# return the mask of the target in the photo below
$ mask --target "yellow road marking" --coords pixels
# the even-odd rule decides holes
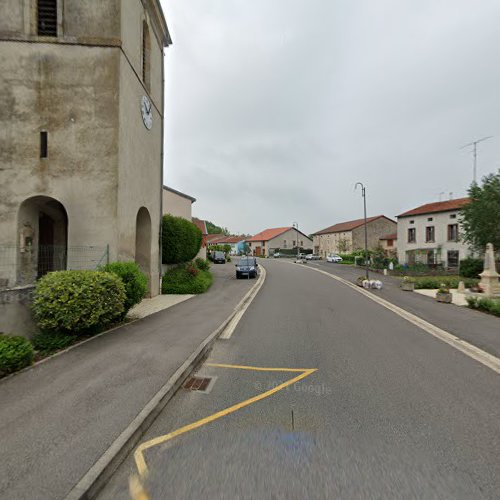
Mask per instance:
[[[279,368],[267,368],[248,366],[217,364],[206,364],[209,366],[215,367],[257,371],[267,371],[300,372],[300,374],[285,382],[267,391],[204,418],[182,427],[165,435],[152,439],[141,444],[134,453],[134,457],[137,468],[141,478],[145,478],[148,473],[148,468],[145,460],[144,453],[148,449],[168,441],[176,437],[214,421],[245,407],[264,399],[301,380],[314,373],[318,369],[301,369]]]

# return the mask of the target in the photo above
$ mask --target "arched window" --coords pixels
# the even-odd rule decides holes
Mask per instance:
[[[43,36],[50,36],[57,37],[57,12],[58,8],[57,4],[57,0],[37,0],[37,25],[38,35]]]
[[[151,47],[149,29],[146,21],[143,21],[143,29],[142,36],[143,34],[142,47],[142,78],[145,85],[148,90],[150,87],[150,59]]]

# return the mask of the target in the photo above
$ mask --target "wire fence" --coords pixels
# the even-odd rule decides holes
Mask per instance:
[[[109,246],[77,246],[41,245],[22,249],[15,245],[0,245],[0,289],[33,284],[42,276],[51,271],[66,270],[92,270],[109,263]]]

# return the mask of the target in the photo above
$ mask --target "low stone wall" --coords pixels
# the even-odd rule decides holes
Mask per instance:
[[[17,287],[8,289],[0,290],[0,332],[2,332],[14,335],[19,335],[30,338],[38,331],[32,316],[31,307],[35,287],[32,284],[27,286]]]

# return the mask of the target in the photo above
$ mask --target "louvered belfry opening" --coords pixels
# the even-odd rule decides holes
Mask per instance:
[[[57,36],[57,0],[38,0],[37,8],[38,22],[38,35],[43,36]]]

